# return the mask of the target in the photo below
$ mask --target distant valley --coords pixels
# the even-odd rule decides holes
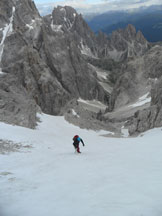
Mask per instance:
[[[114,31],[121,28],[125,28],[128,24],[133,24],[136,28],[136,29],[141,31],[145,37],[149,42],[153,42],[162,41],[162,6],[157,5],[159,6],[153,6],[146,8],[142,8],[138,10],[136,10],[130,13],[130,11],[118,11],[108,12],[94,17],[90,20],[86,20],[91,28],[96,34],[100,31],[104,32],[109,35],[110,34]]]

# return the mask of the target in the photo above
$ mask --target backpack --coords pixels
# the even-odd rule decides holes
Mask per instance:
[[[73,137],[73,141],[74,141],[80,136],[76,135]]]

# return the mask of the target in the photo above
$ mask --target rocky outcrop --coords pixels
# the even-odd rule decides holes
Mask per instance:
[[[136,57],[141,56],[148,50],[149,46],[149,44],[140,31],[136,32],[136,30],[134,26],[130,24],[129,24],[126,29],[120,29],[116,31],[114,31],[110,37],[108,37],[103,33],[99,33],[98,37],[97,39],[99,44],[98,55],[99,57],[103,57],[110,58],[116,61],[122,61],[127,59]]]
[[[149,48],[149,44],[140,31],[136,32],[135,26],[128,25],[126,29],[121,29],[113,32],[110,37],[100,31],[97,37],[96,36],[89,27],[82,17],[83,16],[78,14],[73,8],[65,6],[65,7],[59,6],[53,10],[52,16],[46,16],[45,19],[47,22],[51,24],[53,31],[58,32],[62,32],[66,34],[72,33],[73,40],[77,43],[77,45],[80,49],[81,53],[92,58],[107,58],[112,59],[116,61],[123,61],[129,58],[132,58],[143,55]]]
[[[76,10],[69,6],[65,6],[65,7],[58,6],[57,8],[54,8],[52,15],[46,16],[44,19],[51,27],[54,32],[56,33],[61,32],[65,35],[72,39],[83,54],[94,55],[92,56],[97,56],[97,52],[96,47],[97,43],[95,34],[91,30],[88,25],[83,18],[82,15],[77,13]]]
[[[162,47],[160,46],[154,46],[149,50],[142,56],[135,59],[129,61],[121,67],[121,74],[117,80],[114,87],[113,91],[111,95],[109,110],[110,111],[135,101],[141,96],[151,91],[152,86],[156,86],[157,82],[157,81],[162,75]]]
[[[151,92],[151,103],[150,107],[144,110],[136,112],[133,118],[131,119],[129,129],[130,134],[133,134],[142,132],[152,128],[162,126],[162,75],[162,47],[160,46],[155,46],[144,56],[145,64],[145,73],[144,73],[147,78],[148,83],[150,83],[152,87]]]
[[[141,111],[136,112],[134,116],[129,123],[129,131],[130,135],[137,134],[153,128],[162,126],[162,76],[159,81],[157,81],[156,85],[155,83],[151,91],[151,98],[152,98],[150,107]]]
[[[34,100],[30,97],[25,89],[20,83],[18,79],[17,81],[14,76],[15,76],[19,75],[16,73],[11,75],[5,76],[7,77],[3,79],[2,80],[0,75],[0,121],[2,121],[8,123],[27,127],[34,128],[36,125],[37,118],[35,114],[39,111],[37,106]]]
[[[30,95],[26,90],[23,85],[23,75],[22,71],[23,63],[23,55],[25,55],[25,47],[27,44],[21,35],[19,30],[17,30],[18,26],[21,27],[21,25],[18,25],[18,20],[21,20],[24,26],[23,22],[18,15],[17,10],[19,10],[19,7],[22,2],[20,1],[1,1],[0,14],[1,18],[0,27],[1,42],[0,43],[0,120],[5,122],[33,128],[36,124],[36,112],[39,110],[35,102]],[[24,19],[30,16],[26,10],[31,9],[31,15],[34,7],[34,5],[32,2],[24,1],[20,9]],[[26,16],[23,12],[26,11]]]
[[[109,111],[112,111],[128,104],[133,102],[139,98],[141,94],[146,93],[145,90],[146,86],[148,89],[150,86],[147,82],[147,80],[144,75],[143,72],[145,65],[144,67],[144,62],[141,57],[137,59],[129,62],[127,64],[122,66],[120,72],[121,75],[118,77],[117,81],[114,86],[113,91],[111,95],[109,107]]]

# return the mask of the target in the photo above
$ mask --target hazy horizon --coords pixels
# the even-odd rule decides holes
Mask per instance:
[[[162,4],[161,0],[115,0],[76,0],[78,1],[70,0],[34,0],[34,1],[38,8],[41,14],[47,14],[52,12],[53,8],[59,6],[57,5],[63,6],[68,5],[66,6],[71,6],[77,10],[77,12],[84,14],[98,13],[102,13],[113,10],[119,10],[136,9],[142,7],[147,7],[153,5],[160,5]]]

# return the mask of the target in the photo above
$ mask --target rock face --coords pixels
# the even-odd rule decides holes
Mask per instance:
[[[160,46],[154,46],[149,50],[142,56],[129,61],[121,67],[122,74],[118,79],[114,87],[111,97],[109,108],[111,112],[112,110],[128,104],[137,100],[140,96],[150,92],[151,89],[153,85],[156,86],[157,80],[158,79],[162,76],[162,56],[161,58],[162,51],[162,47]]]
[[[74,98],[81,98],[90,100],[95,99],[108,103],[108,95],[102,86],[98,83],[95,72],[87,63],[84,59],[81,54],[80,48],[82,44],[78,48],[78,42],[86,40],[89,45],[90,43],[86,37],[84,40],[84,34],[86,34],[87,30],[91,33],[81,16],[77,14],[75,10],[69,7],[63,8],[59,7],[53,12],[52,16],[43,19],[39,14],[32,0],[26,0],[8,1],[1,1],[0,14],[2,18],[0,25],[0,37],[1,41],[0,46],[0,84],[1,110],[1,120],[26,126],[33,127],[36,118],[37,106],[41,107],[43,112],[51,114],[59,114],[62,107],[64,107],[68,101]],[[20,99],[16,100],[17,96]],[[5,82],[5,88],[3,84]]]
[[[153,128],[162,126],[162,76],[156,85],[154,85],[151,91],[152,100],[151,101],[151,106],[148,108],[141,111],[137,111],[134,115],[129,124],[129,131],[130,135],[137,134]]]
[[[161,89],[162,79],[162,46],[156,45],[151,47],[142,55],[133,59],[128,59],[126,63],[121,65],[120,74],[115,84],[112,92],[110,98],[109,108],[109,112],[104,115],[103,118],[117,120],[123,121],[128,121],[126,126],[129,126],[129,131],[130,135],[137,134],[145,131],[152,128],[162,126],[162,96],[161,98],[162,93]]]
[[[109,107],[109,111],[120,108],[122,106],[124,106],[134,102],[136,100],[142,95],[140,94],[148,93],[144,91],[149,91],[150,87],[150,86],[146,77],[144,73],[145,69],[145,65],[144,61],[142,57],[138,58],[135,58],[137,59],[130,61],[121,67],[121,75],[117,80],[114,87],[113,92],[112,91]]]
[[[162,47],[160,46],[155,46],[144,56],[145,72],[144,74],[146,78],[147,76],[147,82],[152,85],[151,86],[151,102],[150,107],[141,111],[136,112],[133,118],[131,119],[129,129],[130,134],[140,133],[152,128],[162,126],[162,86]]]
[[[116,31],[109,37],[102,33],[95,35],[81,16],[72,7],[59,7],[55,8],[52,14],[42,18],[39,14],[32,0],[1,0],[0,5],[0,120],[5,122],[33,128],[36,124],[36,114],[40,109],[46,113],[55,115],[64,114],[67,104],[71,101],[81,98],[89,101],[94,100],[99,101],[108,106],[110,111],[123,107],[135,101],[143,94],[151,92],[151,106],[144,110],[136,112],[134,116],[129,123],[130,127],[129,131],[132,134],[146,130],[153,127],[162,125],[161,97],[162,55],[162,47],[156,45],[150,49],[150,46],[143,36],[141,32],[137,32],[133,26],[129,24],[126,29]],[[109,77],[113,72],[118,73],[114,86],[112,84]],[[107,68],[115,67],[118,63],[118,70],[109,72]],[[103,61],[107,65],[99,69],[95,66],[101,65]],[[121,64],[119,68],[119,61]]]
[[[25,1],[21,7],[22,2],[10,1],[6,1],[2,0],[0,4],[0,14],[1,18],[0,25],[0,36],[1,40],[0,45],[0,120],[10,123],[33,128],[36,123],[36,118],[37,106],[35,102],[24,87],[23,84],[23,70],[22,72],[23,64],[23,56],[25,49],[26,43],[19,31],[16,31],[16,28],[22,25],[18,24],[19,20],[23,21],[19,16],[18,12],[15,12],[20,10],[24,19],[25,20],[29,20],[30,16],[32,13],[33,9],[35,9],[35,13],[38,14],[32,2]],[[28,8],[31,12],[31,14],[28,14]],[[24,50],[22,49],[24,45]]]
[[[64,88],[69,96],[77,98],[81,97],[85,99],[92,99],[96,98],[102,101],[108,102],[107,97],[103,90],[97,82],[96,75],[93,70],[89,67],[87,63],[84,59],[81,54],[80,46],[80,42],[86,40],[83,30],[89,34],[91,33],[86,25],[80,15],[77,14],[75,10],[70,7],[59,7],[54,10],[52,16],[44,17],[44,21],[46,24],[45,29],[46,35],[45,33],[44,45],[41,49],[42,57],[54,73],[57,79]]]

